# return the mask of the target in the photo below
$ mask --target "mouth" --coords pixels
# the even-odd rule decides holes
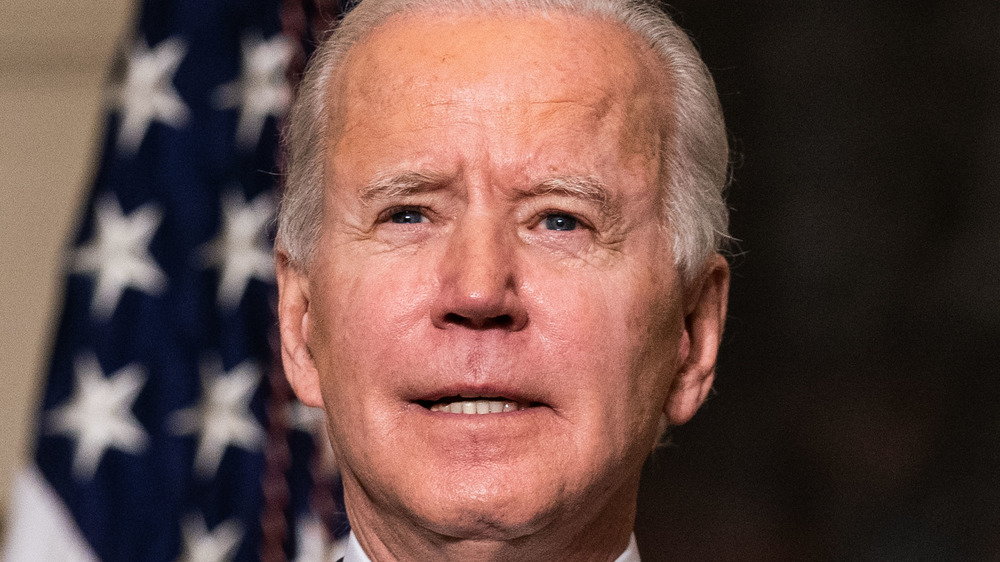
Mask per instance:
[[[466,394],[465,393],[428,400],[416,400],[417,404],[432,412],[437,412],[449,414],[472,415],[500,414],[515,412],[545,405],[539,402],[529,402],[502,396],[485,396]]]

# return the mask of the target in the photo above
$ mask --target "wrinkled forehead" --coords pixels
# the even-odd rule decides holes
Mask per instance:
[[[462,103],[470,112],[490,108],[520,108],[571,101],[598,120],[614,112],[638,149],[670,131],[664,116],[669,111],[670,85],[655,54],[636,35],[617,22],[570,13],[455,13],[439,14],[403,14],[390,17],[348,52],[327,94],[331,112],[327,138],[337,138],[347,129],[362,122],[369,126],[375,117],[392,113],[402,102],[430,109],[447,105],[453,111]],[[451,84],[450,89],[441,89],[439,84]]]

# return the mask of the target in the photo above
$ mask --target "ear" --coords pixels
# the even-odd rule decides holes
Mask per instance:
[[[678,368],[663,410],[671,425],[679,425],[688,421],[706,399],[713,383],[716,358],[723,331],[727,308],[730,272],[728,264],[723,256],[716,254],[707,260],[701,276],[685,293],[685,326],[678,352]]]
[[[276,252],[276,270],[279,293],[278,312],[280,332],[282,360],[286,377],[296,395],[303,404],[314,407],[323,407],[323,402],[319,381],[319,375],[308,347],[309,335],[309,311],[310,303],[308,279],[306,275],[293,265],[285,252],[279,248]]]

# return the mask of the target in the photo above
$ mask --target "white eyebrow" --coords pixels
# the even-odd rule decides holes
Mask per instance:
[[[402,172],[404,173],[380,175],[361,188],[359,197],[363,203],[368,204],[377,199],[391,198],[432,191],[442,187],[449,181],[442,175],[419,172]]]
[[[561,195],[583,200],[594,204],[613,220],[617,219],[621,209],[621,197],[613,194],[599,179],[589,176],[554,176],[543,180],[526,189],[519,189],[516,194],[521,197],[534,197],[548,195]],[[368,204],[377,199],[387,199],[438,190],[451,181],[445,175],[412,171],[393,174],[380,175],[361,188],[359,197],[363,203]]]
[[[539,196],[553,194],[566,196],[587,201],[599,207],[605,214],[613,219],[617,218],[621,210],[621,196],[614,195],[599,179],[589,176],[555,176],[544,180],[527,189],[520,192],[523,196]]]

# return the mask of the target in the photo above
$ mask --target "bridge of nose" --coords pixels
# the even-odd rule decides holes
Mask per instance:
[[[493,328],[520,329],[528,319],[517,290],[519,282],[518,245],[520,240],[512,220],[500,203],[473,199],[450,231],[438,269],[440,290],[433,314],[438,327],[461,326],[477,329]]]

